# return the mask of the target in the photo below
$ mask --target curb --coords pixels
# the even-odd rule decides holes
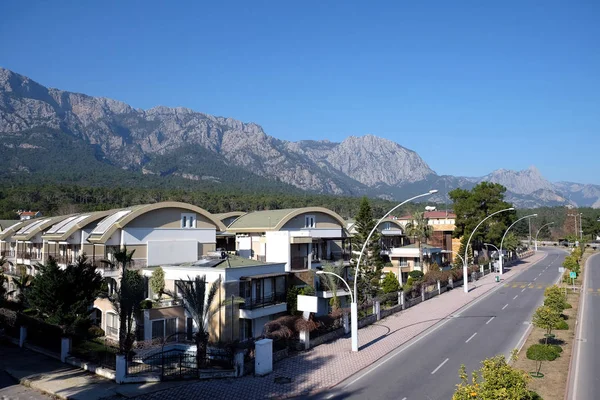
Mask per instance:
[[[575,360],[579,357],[580,351],[580,342],[576,339],[581,337],[581,332],[582,326],[579,322],[582,320],[583,306],[584,301],[585,291],[587,280],[587,275],[588,263],[590,263],[590,260],[600,253],[597,253],[590,255],[586,261],[584,268],[584,276],[582,284],[582,289],[581,291],[582,295],[581,299],[581,303],[579,307],[576,322],[576,329],[574,338],[577,343],[572,352],[569,364],[569,368],[567,378],[567,387],[566,387],[564,399],[567,400],[569,399],[572,392],[572,386],[576,386],[576,381],[571,385],[572,373],[574,366],[576,367],[577,365]]]

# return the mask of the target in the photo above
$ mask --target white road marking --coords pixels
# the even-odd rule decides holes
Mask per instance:
[[[466,340],[465,343],[467,343],[477,335],[477,332],[476,332]]]
[[[501,309],[504,310],[507,306],[508,308],[508,304],[507,304]]]
[[[407,398],[405,397],[401,400],[407,400]]]
[[[495,317],[491,317],[486,323],[486,325],[490,323]]]
[[[523,292],[527,289],[525,288],[524,288],[520,291]]]
[[[432,375],[436,373],[449,359],[450,358],[446,358],[438,367],[431,372]]]
[[[536,281],[537,279],[537,277],[532,280]]]
[[[518,296],[519,295],[515,295],[513,298],[514,301]]]

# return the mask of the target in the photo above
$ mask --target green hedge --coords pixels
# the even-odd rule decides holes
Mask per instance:
[[[569,326],[566,321],[565,321],[561,319],[557,324],[556,323],[555,329],[560,330],[568,330],[569,328]]]

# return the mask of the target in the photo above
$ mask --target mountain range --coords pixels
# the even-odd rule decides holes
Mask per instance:
[[[259,125],[210,115],[179,107],[173,108],[158,106],[147,110],[137,109],[119,101],[45,87],[29,78],[0,67],[0,155],[4,164],[0,176],[4,180],[47,178],[97,185],[98,176],[119,176],[126,173],[136,181],[157,183],[162,180],[175,180],[180,187],[191,181],[223,185],[245,183],[255,187],[268,187],[280,190],[302,190],[320,193],[355,196],[364,195],[396,200],[434,188],[440,189],[434,201],[445,202],[446,192],[456,187],[469,188],[481,181],[497,182],[507,187],[507,199],[519,207],[555,206],[560,205],[600,207],[600,185],[589,185],[567,182],[551,183],[534,167],[522,171],[498,170],[482,177],[455,177],[435,173],[418,154],[392,141],[371,135],[348,137],[340,143],[326,141],[286,141],[267,135]]]

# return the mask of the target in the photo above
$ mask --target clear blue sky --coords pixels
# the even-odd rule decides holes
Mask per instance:
[[[567,180],[600,184],[600,1],[577,1],[377,1],[207,1],[203,2],[109,1],[34,2],[6,0],[0,9],[0,65],[28,76],[44,85],[121,100],[143,109],[158,105],[183,106],[207,113],[256,122],[269,134],[285,140],[316,139],[343,140],[346,136],[370,134],[388,138],[418,152],[438,174],[480,176],[499,168],[522,169],[534,164],[550,181]]]

